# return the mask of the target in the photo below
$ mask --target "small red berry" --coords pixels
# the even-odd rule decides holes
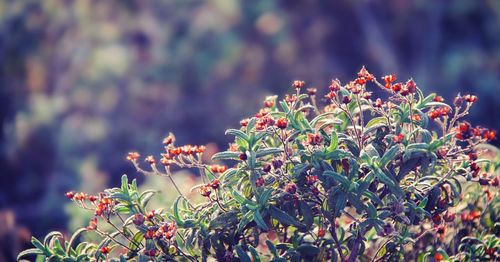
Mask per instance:
[[[444,259],[442,254],[440,253],[436,253],[434,256],[435,260],[438,261],[442,261]]]

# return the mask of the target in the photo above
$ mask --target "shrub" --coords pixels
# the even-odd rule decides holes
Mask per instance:
[[[139,165],[140,154],[133,152],[127,156],[141,174],[170,178],[179,196],[170,210],[148,207],[148,201],[155,193],[154,189],[138,193],[136,181],[129,182],[127,176],[122,176],[121,187],[108,189],[97,195],[68,192],[67,197],[77,205],[95,214],[88,227],[80,230],[67,242],[59,232],[50,233],[43,243],[33,237],[34,249],[24,251],[19,258],[32,254],[63,261],[81,261],[109,259],[119,260],[202,261],[213,258],[219,261],[346,261],[365,260],[380,261],[409,259],[416,260],[498,260],[500,224],[499,220],[498,175],[499,163],[496,149],[483,143],[495,138],[495,131],[472,126],[463,119],[477,99],[474,95],[457,96],[451,105],[444,103],[443,98],[434,94],[425,97],[412,79],[401,84],[394,75],[383,76],[381,83],[363,67],[356,79],[344,85],[333,79],[324,100],[326,106],[319,108],[314,88],[305,89],[304,81],[294,81],[292,85],[295,92],[278,102],[275,96],[266,98],[262,109],[253,117],[241,121],[241,128],[225,131],[235,139],[228,150],[212,156],[213,161],[224,161],[233,165],[209,164],[202,162],[205,146],[176,146],[172,133],[164,139],[165,152],[158,161],[151,155],[144,159],[150,167],[147,171]],[[197,169],[204,183],[194,188],[205,198],[197,204],[184,196],[172,179],[173,171],[179,168]],[[390,93],[388,100],[372,99],[372,92],[365,90],[368,84]],[[101,236],[101,243],[75,243],[82,232]]]

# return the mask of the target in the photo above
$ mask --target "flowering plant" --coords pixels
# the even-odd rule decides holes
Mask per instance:
[[[147,171],[139,165],[140,154],[133,152],[127,156],[141,174],[167,177],[180,195],[170,209],[148,207],[148,202],[156,191],[138,192],[136,181],[129,182],[127,176],[122,176],[121,187],[108,189],[97,195],[68,192],[67,197],[81,207],[95,213],[88,227],[78,230],[68,242],[59,232],[50,233],[43,242],[33,238],[34,248],[20,253],[19,259],[31,255],[65,261],[85,261],[109,259],[113,261],[135,260],[140,261],[206,261],[209,257],[221,261],[352,261],[359,260],[383,261],[407,258],[415,260],[494,260],[499,258],[500,213],[498,192],[500,163],[496,155],[498,150],[484,143],[495,138],[495,131],[473,126],[463,119],[477,99],[474,95],[457,96],[451,105],[444,103],[443,98],[434,94],[425,96],[414,81],[397,82],[395,75],[384,76],[381,83],[363,67],[355,79],[344,85],[333,79],[324,100],[325,106],[320,108],[316,88],[305,88],[304,81],[294,81],[292,85],[295,92],[279,102],[276,97],[267,97],[263,107],[255,116],[241,121],[241,128],[225,131],[235,139],[228,150],[211,156],[213,161],[225,161],[230,167],[220,164],[209,164],[202,162],[205,146],[176,146],[172,133],[164,139],[165,152],[158,161],[151,155],[144,160],[150,167]],[[174,169],[185,168],[198,170],[204,183],[194,187],[206,200],[196,204],[182,193],[172,179]],[[101,243],[75,242],[82,232],[100,235]],[[367,89],[369,85],[388,92],[389,100],[375,99]]]

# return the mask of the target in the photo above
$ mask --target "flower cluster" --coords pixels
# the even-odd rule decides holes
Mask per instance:
[[[413,79],[399,82],[395,74],[377,77],[363,67],[354,79],[343,84],[339,79],[333,79],[325,90],[309,87],[301,80],[292,81],[292,92],[279,101],[275,96],[265,99],[260,110],[252,117],[241,120],[239,129],[229,129],[225,133],[235,138],[226,151],[216,153],[208,164],[203,157],[205,146],[175,146],[175,136],[170,134],[162,141],[165,149],[158,164],[154,156],[147,156],[144,160],[150,167],[141,169],[139,153],[131,152],[127,157],[141,174],[167,177],[179,195],[169,211],[163,208],[151,209],[146,205],[155,191],[138,192],[136,182],[129,183],[125,175],[120,188],[108,189],[98,195],[70,192],[66,195],[81,207],[94,211],[94,216],[86,229],[99,234],[103,239],[103,244],[83,243],[91,247],[85,256],[101,259],[118,254],[119,259],[168,261],[172,260],[205,261],[210,257],[220,261],[375,261],[424,260],[430,256],[437,260],[498,260],[500,247],[496,218],[500,216],[500,201],[498,194],[500,163],[491,156],[499,153],[484,143],[496,139],[496,132],[482,127],[473,127],[464,118],[477,100],[475,95],[456,96],[451,105],[436,94],[425,96]],[[183,194],[172,178],[174,168],[195,169],[204,183],[193,188],[202,196],[198,202]],[[115,231],[106,233],[105,227],[96,227],[100,218]],[[374,97],[373,87],[385,92],[388,97]],[[49,255],[54,254],[42,248],[38,253]],[[73,251],[60,256],[74,258]],[[125,252],[118,252],[120,246]]]

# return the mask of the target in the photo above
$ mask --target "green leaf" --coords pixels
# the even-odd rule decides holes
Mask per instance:
[[[264,220],[259,210],[255,210],[254,216],[254,220],[256,223],[262,230],[266,231],[270,230],[269,229]]]
[[[400,148],[399,144],[396,144],[385,152],[380,161],[380,165],[381,167],[385,167],[390,161],[394,160],[394,159],[399,152]]]
[[[126,175],[122,175],[121,180],[121,189],[123,193],[124,194],[128,197],[129,196],[128,185],[128,177]]]
[[[220,152],[215,154],[212,156],[212,160],[225,160],[230,159],[235,160],[239,160],[239,156],[240,154],[239,152],[227,151],[223,151],[225,152]]]
[[[274,206],[270,206],[269,210],[272,217],[276,219],[281,223],[285,225],[292,225],[296,227],[302,227],[303,225],[298,221],[294,218],[280,209]]]
[[[250,262],[252,261],[246,252],[242,249],[241,245],[237,245],[236,247],[235,245],[236,253],[237,253],[239,258],[241,262]]]
[[[74,232],[70,240],[66,245],[66,253],[70,253],[69,252],[73,244],[79,236],[79,235],[88,230],[85,228],[81,228]]]
[[[241,138],[242,139],[248,142],[249,140],[249,136],[247,134],[240,130],[236,129],[227,129],[225,133],[226,135],[230,135]]]
[[[372,173],[373,171],[375,175],[383,184],[387,185],[390,191],[398,195],[402,195],[403,193],[401,189],[398,185],[380,169],[378,168],[373,168]]]
[[[252,221],[253,215],[254,212],[251,210],[249,210],[242,218],[239,223],[237,231],[241,233],[243,229],[244,229],[246,225]]]
[[[342,175],[332,171],[331,171],[328,170],[323,173],[326,176],[331,177],[341,185],[345,188],[349,188],[349,187],[351,183],[346,177]]]
[[[303,256],[309,256],[307,257],[315,256],[320,253],[321,250],[317,247],[310,244],[303,244],[296,248],[296,250]]]
[[[260,262],[261,260],[259,254],[256,249],[252,246],[249,245],[248,247],[250,252],[251,252],[253,259],[254,262]]]
[[[303,223],[305,224],[307,228],[309,228],[313,225],[314,219],[312,214],[312,210],[308,203],[304,201],[300,201],[299,204],[299,208],[300,206],[301,213],[304,219],[303,218]]]
[[[149,201],[154,194],[158,192],[159,191],[153,190],[146,190],[139,196],[139,200],[138,200],[141,206],[141,207],[145,208],[147,205]]]
[[[410,144],[406,147],[406,151],[427,151],[429,148],[429,144],[423,143],[412,143],[414,144]]]
[[[268,248],[272,255],[273,253],[274,258],[279,258],[279,257],[276,247],[270,240],[266,240],[266,244],[268,247]]]
[[[340,124],[343,122],[337,119],[329,118],[327,117],[330,116],[335,116],[335,113],[333,112],[326,112],[317,116],[313,119],[312,119],[310,123],[312,127],[316,126],[316,124],[325,119],[328,118],[328,121],[334,121],[334,123],[339,124]]]
[[[183,199],[182,196],[178,196],[176,200],[174,201],[173,208],[173,212],[174,218],[177,224],[181,226],[183,225],[183,221],[180,216],[179,212],[179,208],[178,205],[180,200]]]
[[[31,242],[35,247],[42,251],[43,251],[46,256],[50,256],[51,254],[47,248],[37,239],[34,237],[32,237]]]
[[[236,190],[232,189],[230,190],[231,194],[236,201],[243,205],[249,206],[253,208],[251,209],[254,209],[258,207],[258,204],[250,200],[239,194]]]
[[[50,242],[53,239],[51,238],[58,237],[63,238],[63,234],[61,232],[55,231],[53,231],[49,233],[45,236],[43,244],[44,243],[45,246],[48,246]]]
[[[372,119],[366,124],[366,128],[369,128],[383,123],[384,125],[387,120],[385,117],[377,117]]]
[[[139,231],[132,237],[132,241],[129,244],[129,249],[134,250],[138,250],[140,246],[140,243],[143,241],[144,237],[144,233]]]
[[[264,206],[266,206],[268,202],[268,201],[272,195],[272,193],[275,191],[271,188],[265,188],[260,195],[259,194],[258,201],[259,205]]]
[[[334,150],[329,152],[326,152],[325,157],[325,159],[332,160],[338,160],[346,158],[350,158],[354,157],[348,152],[343,150],[337,149]]]
[[[338,136],[336,132],[334,131],[332,131],[330,144],[328,148],[327,147],[327,152],[331,152],[335,150],[337,148],[338,144]]]
[[[22,258],[26,256],[35,255],[41,255],[45,253],[37,248],[32,248],[23,251],[18,254],[17,259],[18,261]]]
[[[258,158],[263,157],[268,155],[277,154],[283,152],[283,149],[277,148],[265,148],[267,149],[262,149],[257,151],[256,154],[256,158]]]

